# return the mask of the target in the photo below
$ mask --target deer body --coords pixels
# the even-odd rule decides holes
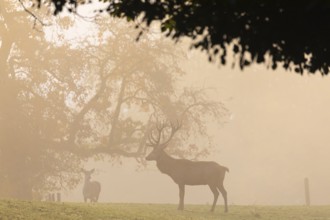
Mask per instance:
[[[161,149],[156,148],[153,152],[148,155],[146,159],[149,160],[155,160],[157,164],[158,169],[163,173],[169,175],[173,180],[179,187],[179,194],[180,200],[178,209],[183,211],[184,205],[184,201],[185,185],[208,185],[213,193],[214,195],[214,199],[211,211],[214,211],[217,201],[219,194],[218,190],[220,191],[224,199],[225,207],[225,212],[229,211],[228,210],[227,203],[227,193],[223,185],[225,174],[229,169],[214,162],[208,161],[192,161],[184,159],[176,159],[170,156]]]
[[[198,162],[184,159],[175,159],[168,155],[164,150],[173,137],[176,132],[180,129],[181,125],[180,123],[175,124],[171,122],[169,124],[161,123],[156,123],[155,129],[151,130],[148,140],[148,146],[153,147],[153,149],[146,158],[146,160],[153,160],[157,162],[157,166],[160,171],[170,176],[179,187],[179,204],[178,209],[183,211],[184,203],[185,185],[208,185],[210,188],[214,196],[213,204],[211,210],[213,212],[215,208],[220,191],[224,199],[225,208],[225,212],[228,212],[227,201],[227,193],[223,185],[225,174],[229,169],[214,162],[202,161]]]
[[[207,185],[211,184],[216,183],[224,179],[225,171],[228,171],[228,168],[221,166],[215,162],[207,161],[192,161],[184,159],[176,159],[170,156],[163,152],[163,154],[157,161],[156,159],[158,169],[163,173],[167,174],[172,178],[175,183],[179,184],[181,183],[187,185]]]
[[[84,184],[83,188],[83,192],[84,202],[87,202],[88,198],[91,202],[97,202],[98,200],[101,189],[101,185],[99,182],[95,181],[91,181],[91,175],[94,171],[94,169],[90,170],[92,171],[84,171],[83,169],[83,172],[85,176]]]

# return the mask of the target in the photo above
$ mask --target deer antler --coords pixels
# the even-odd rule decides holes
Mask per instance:
[[[151,147],[157,147],[159,145],[161,138],[162,133],[166,126],[165,127],[165,123],[161,122],[157,122],[156,127],[155,125],[156,129],[157,130],[151,130],[148,137],[148,142],[150,143],[146,144]]]
[[[181,128],[182,124],[181,121],[180,123],[178,119],[175,124],[174,122],[171,121],[169,124],[170,129],[171,127],[171,132],[169,136],[165,142],[159,145],[160,148],[164,149],[167,145],[172,139],[175,133]]]
[[[176,132],[177,131],[179,130],[182,124],[178,121],[176,123],[170,122],[171,123],[157,122],[155,128],[156,129],[151,130],[149,135],[148,137],[148,141],[147,145],[154,148],[165,148],[167,145],[171,140]],[[170,128],[171,130],[171,132],[166,140],[162,143],[160,143],[163,135],[164,138],[164,131],[166,128]]]

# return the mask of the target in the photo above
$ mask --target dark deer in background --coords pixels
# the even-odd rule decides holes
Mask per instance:
[[[91,174],[96,170],[94,169],[87,171],[82,169],[82,171],[84,174],[84,181],[83,192],[84,202],[87,202],[88,198],[91,202],[97,202],[98,200],[101,189],[101,186],[99,182],[95,181],[91,181]]]
[[[157,162],[157,166],[160,171],[170,176],[179,187],[179,196],[180,200],[178,208],[179,210],[183,210],[184,206],[184,201],[185,185],[208,185],[213,193],[214,195],[214,199],[211,211],[212,213],[215,208],[219,194],[218,189],[224,198],[225,212],[228,212],[227,201],[227,193],[223,185],[225,174],[229,169],[214,162],[204,161],[194,161],[183,159],[175,159],[168,155],[164,150],[176,132],[182,125],[178,123],[171,123],[166,125],[165,123],[158,123],[155,129],[150,132],[148,142],[148,146],[154,147],[152,151],[146,158],[146,160],[154,160]],[[170,132],[167,139],[161,143],[161,139],[164,139],[165,134],[164,131],[170,129]]]

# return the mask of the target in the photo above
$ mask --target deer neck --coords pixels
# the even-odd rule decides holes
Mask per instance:
[[[157,160],[157,166],[159,170],[163,173],[169,174],[173,170],[175,169],[175,164],[174,166],[175,159],[170,156],[164,152],[163,152]]]
[[[84,184],[86,187],[91,181],[89,179],[85,179]]]

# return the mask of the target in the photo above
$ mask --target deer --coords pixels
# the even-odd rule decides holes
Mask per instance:
[[[223,184],[226,172],[230,172],[228,168],[212,161],[195,161],[184,159],[177,159],[172,157],[165,152],[165,148],[166,148],[176,132],[181,128],[181,122],[173,123],[171,122],[166,124],[157,122],[155,128],[151,129],[147,141],[146,145],[154,149],[149,153],[145,159],[148,161],[155,161],[158,168],[161,172],[171,177],[174,182],[179,186],[179,203],[178,210],[184,210],[184,203],[185,185],[208,185],[214,196],[213,204],[210,211],[214,212],[220,191],[224,200],[224,211],[228,213],[227,198],[227,192],[225,189]],[[165,129],[169,134],[166,140],[160,140],[165,138]]]
[[[82,169],[82,171],[84,174],[84,181],[83,192],[84,202],[87,202],[88,198],[92,204],[94,202],[96,203],[98,200],[101,189],[101,184],[97,181],[91,181],[91,174],[94,173],[95,169],[93,169],[89,171]]]

